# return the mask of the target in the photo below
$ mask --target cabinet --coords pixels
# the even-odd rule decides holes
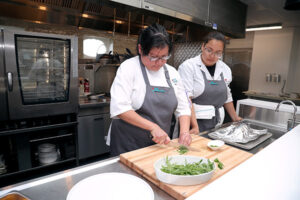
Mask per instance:
[[[78,145],[79,159],[83,159],[104,154],[109,152],[109,148],[106,144],[106,138],[109,128],[111,120],[108,110],[109,110],[109,106],[104,106],[103,108],[93,109],[90,107],[86,109],[82,108],[79,110],[78,125]]]
[[[0,172],[0,187],[10,182],[15,178],[19,181],[19,178],[24,178],[31,173],[35,173],[61,166],[68,164],[75,166],[78,164],[76,139],[77,137],[77,118],[76,114],[64,115],[19,121],[9,122],[6,127],[1,127],[0,134],[0,153],[1,157],[0,164],[1,171]],[[51,154],[44,154],[47,158],[40,156],[39,147],[43,144],[50,144],[55,146],[55,151],[51,152],[55,157],[55,159],[47,157]]]

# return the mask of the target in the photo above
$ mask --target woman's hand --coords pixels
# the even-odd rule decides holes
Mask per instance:
[[[150,132],[153,137],[152,139],[155,143],[160,144],[168,144],[170,141],[170,139],[167,133],[163,130],[157,125],[156,124]]]
[[[192,127],[189,132],[191,134],[198,135],[199,133],[199,128],[198,123],[197,125]]]
[[[187,146],[189,146],[191,144],[192,140],[192,138],[189,132],[182,132],[181,134],[180,132],[179,140],[178,140],[180,144]]]
[[[236,116],[233,121],[236,122],[243,120],[244,119],[239,116]]]

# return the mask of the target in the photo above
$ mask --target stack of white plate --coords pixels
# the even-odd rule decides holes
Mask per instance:
[[[2,154],[0,154],[0,174],[3,174],[7,172],[7,171],[4,159]]]
[[[55,144],[45,143],[38,146],[38,152],[39,162],[42,164],[49,164],[54,162],[58,160],[58,152]]]

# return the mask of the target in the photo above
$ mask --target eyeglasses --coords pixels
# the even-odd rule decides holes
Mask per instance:
[[[170,55],[161,57],[152,57],[148,55],[147,54],[148,59],[152,62],[159,60],[167,61],[171,56],[171,53]]]
[[[209,48],[204,47],[205,50],[208,54],[213,55],[219,59],[222,57],[223,53],[221,52],[213,52],[213,50]]]

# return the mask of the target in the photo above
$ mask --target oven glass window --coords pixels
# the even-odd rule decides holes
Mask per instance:
[[[17,65],[23,104],[33,104],[50,103],[68,101],[69,95],[70,64],[70,40],[26,36],[16,35],[15,38],[16,45]]]

